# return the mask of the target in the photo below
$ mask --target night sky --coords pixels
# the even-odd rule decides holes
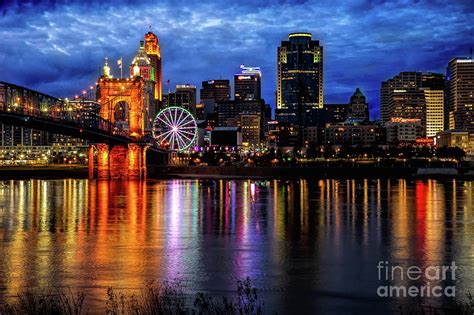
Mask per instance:
[[[444,73],[448,60],[453,57],[468,56],[470,47],[474,45],[474,5],[472,1],[340,1],[278,1],[141,1],[139,5],[129,1],[0,1],[0,80],[25,86],[58,97],[71,97],[95,82],[106,55],[111,60],[114,75],[119,76],[116,60],[123,55],[125,65],[130,63],[144,34],[150,25],[159,38],[163,61],[163,81],[170,80],[172,85],[183,83],[195,84],[200,89],[201,81],[212,79],[232,79],[240,64],[262,67],[263,76],[263,97],[274,107],[276,82],[276,49],[288,33],[302,31],[313,33],[313,38],[320,40],[324,48],[324,93],[326,103],[346,102],[357,86],[368,96],[372,115],[378,116],[380,82],[402,71],[432,71]]]

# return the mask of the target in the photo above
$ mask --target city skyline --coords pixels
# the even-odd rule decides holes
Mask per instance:
[[[308,31],[325,47],[324,76],[324,102],[329,103],[347,102],[357,86],[367,96],[372,116],[379,116],[380,83],[402,71],[428,71],[444,73],[450,58],[468,56],[473,36],[472,26],[467,22],[474,17],[474,11],[467,1],[445,4],[421,2],[414,4],[353,1],[342,7],[326,3],[318,5],[310,2],[253,2],[226,7],[224,2],[208,2],[189,4],[178,4],[172,1],[159,4],[147,3],[132,5],[127,2],[92,1],[88,4],[41,1],[24,2],[8,1],[0,7],[2,16],[0,33],[5,43],[0,49],[0,63],[3,69],[0,79],[33,88],[58,97],[70,97],[95,82],[105,56],[109,57],[114,76],[120,74],[115,60],[123,57],[124,63],[131,62],[140,41],[151,25],[159,39],[163,60],[163,83],[170,79],[171,86],[189,83],[199,87],[202,81],[222,78],[230,80],[241,64],[260,66],[262,70],[262,96],[274,109],[276,84],[276,51],[279,44],[290,32]],[[421,14],[427,19],[418,19]],[[164,93],[168,89],[164,83]]]

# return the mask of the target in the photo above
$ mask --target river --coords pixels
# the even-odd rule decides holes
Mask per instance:
[[[392,282],[381,279],[378,267],[382,261],[405,268],[449,265],[454,261],[459,268],[454,279],[430,282],[431,286],[455,286],[457,299],[463,299],[467,292],[474,292],[474,182],[453,180],[302,180],[298,181],[194,180],[149,180],[145,182],[114,182],[71,179],[57,180],[4,180],[0,185],[0,298],[6,300],[28,289],[56,288],[84,292],[90,313],[104,312],[107,287],[126,292],[141,288],[150,281],[160,282],[167,279],[181,279],[189,293],[204,292],[217,296],[229,294],[236,286],[236,279],[251,278],[263,298],[267,312],[290,313],[343,312],[396,311],[401,304],[418,305],[418,298],[380,297],[378,288],[387,284],[423,286],[420,280],[396,279]],[[438,307],[448,302],[445,298],[426,297],[420,300]]]

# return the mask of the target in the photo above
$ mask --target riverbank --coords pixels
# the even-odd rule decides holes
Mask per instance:
[[[310,178],[400,178],[423,177],[465,178],[469,170],[465,169],[443,168],[434,169],[430,172],[418,172],[418,168],[412,167],[387,167],[363,166],[325,167],[321,166],[309,167],[241,167],[227,166],[223,167],[215,166],[153,166],[148,169],[147,174],[148,178],[189,178],[212,179],[287,179]]]
[[[30,178],[39,179],[52,179],[75,178],[88,178],[88,167],[83,165],[48,165],[46,166],[16,166],[0,167],[0,179],[32,179]]]
[[[331,178],[411,178],[415,177],[446,178],[474,179],[474,170],[465,168],[432,168],[398,167],[354,166],[330,167],[319,166],[303,167],[251,167],[229,166],[148,166],[147,177],[151,179],[183,178],[190,179],[268,179]],[[88,178],[88,166],[50,165],[48,166],[30,166],[0,167],[0,179],[43,179]]]

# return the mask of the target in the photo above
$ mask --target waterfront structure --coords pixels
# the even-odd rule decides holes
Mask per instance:
[[[376,124],[343,123],[344,124],[327,125],[323,130],[324,145],[335,146],[349,145],[350,146],[360,146],[365,147],[383,144],[385,143],[384,138],[385,137],[383,128]]]
[[[249,67],[241,64],[240,68],[240,72],[234,75],[234,100],[254,100],[261,99],[261,71],[259,67]]]
[[[312,33],[293,33],[288,35],[288,40],[282,41],[277,52],[277,80],[276,103],[276,119],[280,121],[295,124],[301,126],[304,124],[304,117],[305,113],[312,109],[323,108],[323,48],[317,40],[312,40]]]
[[[408,144],[414,144],[419,139],[423,137],[423,129],[422,124],[420,119],[393,118],[385,124],[386,129],[386,133],[387,143],[391,145]]]
[[[451,148],[452,147],[457,147],[462,149],[466,152],[470,154],[474,154],[474,133],[470,133],[469,131],[465,130],[453,129],[440,132],[436,135],[436,145],[438,148],[445,147]]]
[[[82,154],[86,141],[55,133],[54,134],[45,130],[39,130],[23,127],[18,125],[0,124],[0,148],[1,152],[0,157],[0,164],[7,165],[36,164],[59,163],[70,162],[59,159],[53,159],[52,152],[56,156],[68,156],[67,152],[71,148],[76,148]],[[41,93],[3,82],[0,82],[0,105],[4,106],[10,102],[12,107],[10,110],[14,111],[25,106],[31,109],[32,103],[41,107],[43,113],[47,106],[59,107],[64,106],[68,109],[68,115],[76,117],[78,113],[82,123],[84,119],[90,112],[84,109],[81,113],[78,112],[79,108],[75,101],[61,100]],[[55,149],[52,151],[53,145]]]
[[[447,112],[449,129],[462,129],[467,130],[472,133],[474,133],[474,61],[471,56],[470,58],[455,58],[449,61],[447,68],[446,83]]]
[[[17,146],[42,146],[46,145],[51,144],[52,140],[52,136],[50,133],[17,126],[13,126],[4,124],[0,124],[1,140],[0,147]]]
[[[158,38],[155,34],[150,31],[146,34],[144,38],[145,42],[145,49],[147,57],[150,61],[151,69],[151,80],[155,82],[154,89],[154,99],[160,102],[162,101],[162,65],[160,45],[159,46]]]
[[[423,137],[432,137],[438,132],[444,129],[443,109],[444,99],[444,78],[443,74],[415,72],[403,72],[386,81],[382,82],[381,87],[381,114],[382,122],[386,123],[394,118],[420,119],[423,129]]]

